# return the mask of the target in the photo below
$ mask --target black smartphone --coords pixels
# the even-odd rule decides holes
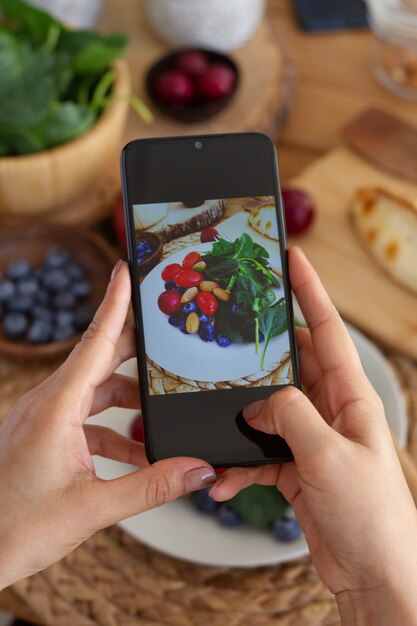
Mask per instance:
[[[242,417],[242,409],[249,403],[266,398],[286,384],[299,386],[299,379],[290,287],[288,278],[284,221],[275,148],[267,136],[257,133],[230,134],[142,139],[129,143],[122,152],[121,165],[127,236],[146,450],[150,462],[174,456],[192,456],[204,459],[216,467],[281,462],[292,459],[290,450],[283,439],[256,431]]]
[[[368,25],[367,12],[367,8],[364,0],[294,0],[294,6],[300,26],[305,30],[318,32],[340,30],[358,28],[366,28]]]

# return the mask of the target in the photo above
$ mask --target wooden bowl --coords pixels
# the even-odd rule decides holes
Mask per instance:
[[[221,63],[230,67],[234,73],[236,78],[233,89],[230,94],[220,99],[209,102],[203,103],[197,101],[186,105],[173,105],[163,102],[158,96],[155,90],[155,83],[159,76],[166,71],[172,69],[176,58],[183,53],[192,50],[187,48],[178,50],[165,56],[151,66],[145,78],[145,87],[154,105],[167,115],[182,121],[192,123],[205,120],[211,118],[225,108],[231,100],[238,89],[239,79],[239,72],[238,67],[234,61],[227,55],[207,49],[192,49],[194,51],[203,52],[207,57],[209,64],[217,63]]]
[[[160,260],[162,255],[163,250],[163,246],[161,241],[158,236],[150,232],[145,231],[141,232],[136,232],[136,246],[143,240],[147,242],[154,247],[154,252],[146,259],[142,262],[137,264],[138,273],[141,275],[148,273]]]
[[[128,109],[127,100],[119,97],[130,94],[130,74],[126,60],[119,60],[114,65],[117,74],[113,90],[114,101],[109,105],[92,128],[82,136],[55,148],[32,155],[0,157],[0,218],[19,218],[61,210],[85,195],[91,186],[95,184],[106,168],[112,162],[117,162]]]
[[[0,273],[4,274],[5,269],[11,261],[25,257],[34,267],[41,266],[46,251],[53,246],[63,247],[69,252],[73,260],[84,267],[86,275],[92,286],[91,296],[82,301],[82,305],[92,304],[97,308],[103,298],[112,270],[118,258],[116,251],[99,235],[91,231],[76,228],[57,225],[44,225],[4,230],[0,231]],[[62,354],[69,353],[74,346],[81,338],[81,333],[66,341],[33,345],[23,340],[10,340],[4,334],[0,322],[0,353],[16,358],[51,358]]]

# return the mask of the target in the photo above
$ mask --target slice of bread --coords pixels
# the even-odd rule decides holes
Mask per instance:
[[[356,193],[351,210],[354,227],[366,249],[370,252],[375,259],[390,275],[394,279],[417,294],[417,206],[407,200],[379,187],[360,188]]]

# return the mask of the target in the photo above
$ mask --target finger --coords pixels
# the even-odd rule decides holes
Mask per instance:
[[[306,396],[299,390],[292,386],[287,386],[270,396],[267,400],[255,402],[244,409],[243,415],[252,428],[271,434],[275,434],[284,438],[293,453],[296,462],[302,459],[319,458],[320,454],[328,447],[333,445],[338,435],[324,420]]]
[[[129,438],[123,436],[109,428],[97,425],[85,425],[84,430],[90,454],[96,455],[141,467],[148,465],[144,445]]]
[[[363,375],[363,371],[358,354],[343,322],[320,281],[318,276],[308,261],[301,249],[297,247],[292,247],[289,252],[289,261],[291,284],[309,328],[317,360],[323,372],[337,372],[339,380],[344,382],[347,373],[351,379],[353,373]]]
[[[136,347],[134,329],[133,324],[129,323],[124,326],[124,327],[120,336],[109,370],[113,372],[124,362],[136,356]]]
[[[114,407],[134,409],[140,409],[140,393],[137,379],[117,374],[113,374],[101,385],[96,389],[92,405],[88,416],[92,416],[105,410],[110,407]]]
[[[69,356],[64,365],[64,372],[67,388],[76,389],[78,394],[82,395],[83,390],[90,388],[95,388],[99,385],[112,373],[111,369],[114,361],[121,360],[123,355],[117,356],[119,348],[118,344],[124,325],[130,301],[130,279],[126,262],[119,261],[115,267],[104,298],[93,320],[80,341]]]
[[[275,485],[281,491],[288,502],[292,502],[299,490],[299,486],[297,470],[294,462],[277,465],[267,465],[242,468],[235,468],[227,469],[211,488],[209,495],[217,501],[225,501],[230,499],[242,490],[254,484],[265,485]]]
[[[297,346],[298,350],[301,381],[308,393],[321,381],[322,373],[314,351],[310,333],[307,328],[296,327]]]
[[[103,481],[97,484],[95,504],[100,502],[100,527],[108,526],[128,517],[162,505],[183,495],[198,490],[215,482],[216,476],[214,469],[203,461],[191,458],[171,458],[159,462],[126,476],[109,481]]]

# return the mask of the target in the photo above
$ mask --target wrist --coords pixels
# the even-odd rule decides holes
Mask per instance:
[[[402,626],[417,626],[417,601],[416,596],[417,580],[409,580],[401,586],[399,580],[387,585],[372,589],[345,590],[336,594],[336,598],[342,626],[391,626],[396,623]]]

